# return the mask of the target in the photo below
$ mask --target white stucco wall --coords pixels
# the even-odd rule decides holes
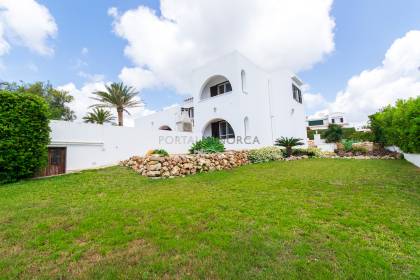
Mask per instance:
[[[420,167],[420,154],[415,154],[405,153],[401,151],[398,147],[394,146],[390,146],[385,148],[391,151],[395,151],[401,153],[403,153],[404,157],[404,159],[416,166],[419,167]]]
[[[300,138],[306,141],[306,128],[304,106],[293,99],[292,82],[293,73],[283,70],[269,73],[260,68],[237,52],[233,52],[194,70],[191,76],[191,94],[194,98],[193,104],[194,108],[194,125],[193,132],[200,136],[212,134],[209,125],[212,121],[225,120],[232,126],[236,136],[251,138],[251,141],[225,145],[230,149],[245,149],[268,146],[272,146],[276,139],[283,136]],[[137,119],[134,125],[141,129],[154,131],[162,125],[168,125],[172,128],[179,119],[176,109],[179,113],[179,107]],[[227,80],[231,83],[232,91],[211,98],[209,87]],[[242,84],[242,72],[245,77],[245,89]],[[244,123],[247,118],[247,125]]]
[[[59,121],[53,121],[50,123],[51,131],[51,147],[67,147],[66,160],[66,170],[71,171],[104,166],[116,164],[120,161],[128,158],[134,155],[144,155],[149,149],[164,149],[173,154],[178,154],[187,153],[191,145],[197,138],[191,133],[170,131],[152,130],[144,130],[139,128],[123,127]]]
[[[166,125],[170,127],[173,131],[177,130],[176,122],[179,121],[181,112],[180,106],[175,106],[165,110],[157,112],[147,116],[144,116],[135,120],[135,127],[142,130],[147,131],[152,131],[159,130],[160,127]]]
[[[245,146],[248,148],[274,145],[274,140],[282,136],[295,137],[306,139],[305,115],[303,105],[293,100],[292,87],[292,73],[285,71],[279,71],[275,73],[269,74],[238,53],[234,52],[195,70],[192,76],[192,89],[194,97],[195,119],[195,133],[203,135],[209,123],[214,120],[221,119],[225,120],[231,124],[236,136],[258,137],[259,144]],[[208,89],[207,82],[213,77],[222,76],[229,80],[232,86],[232,91],[215,97],[203,99],[201,97],[203,89]],[[245,74],[245,90],[243,90],[241,74],[243,70]],[[232,148],[243,149],[244,145],[231,145]],[[249,119],[245,135],[245,118]]]

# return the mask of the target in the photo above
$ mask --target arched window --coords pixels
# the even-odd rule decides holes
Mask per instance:
[[[249,132],[249,119],[250,118],[246,117],[244,119],[244,135],[245,137],[248,136]]]
[[[246,84],[246,74],[244,70],[241,71],[241,75],[242,91],[243,93],[247,93]]]
[[[205,127],[203,131],[203,136],[206,137],[213,137],[221,139],[226,139],[235,138],[235,134],[233,129],[231,125],[225,120],[221,119],[215,119],[211,121],[210,121]]]
[[[232,85],[229,80],[225,77],[220,75],[215,75],[208,79],[204,84],[202,88],[201,93],[200,100],[203,100],[209,98],[214,97],[231,92],[233,91],[232,86]]]

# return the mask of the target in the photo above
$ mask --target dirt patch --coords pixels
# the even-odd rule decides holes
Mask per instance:
[[[128,266],[132,266],[138,264],[144,257],[152,255],[157,252],[156,248],[146,241],[142,239],[138,239],[130,242],[128,245],[123,248],[112,251],[104,255],[100,254],[97,250],[93,249],[90,250],[85,253],[80,260],[77,261],[70,264],[67,271],[69,274],[75,277],[80,277],[84,275],[89,272],[93,268],[98,265],[103,265],[115,263],[123,263]]]

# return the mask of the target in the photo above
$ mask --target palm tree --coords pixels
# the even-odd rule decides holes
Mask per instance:
[[[281,146],[286,148],[286,156],[289,157],[292,153],[292,147],[297,146],[303,145],[303,143],[299,141],[303,140],[299,138],[295,138],[291,137],[292,138],[285,137],[281,137],[275,141],[275,145],[277,146]]]
[[[89,123],[94,123],[101,124],[108,123],[112,122],[115,118],[116,117],[112,116],[111,112],[102,108],[94,108],[91,113],[89,111],[85,117],[83,117],[84,122]]]
[[[97,97],[91,98],[100,102],[100,104],[93,105],[90,107],[109,108],[116,108],[118,117],[118,125],[123,127],[123,111],[130,115],[127,108],[132,108],[141,106],[141,101],[133,99],[139,94],[133,87],[125,85],[122,83],[113,83],[110,85],[105,85],[106,90],[93,92]]]

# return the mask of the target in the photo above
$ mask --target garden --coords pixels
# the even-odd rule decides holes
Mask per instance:
[[[274,161],[168,180],[151,180],[123,167],[114,167],[42,179],[22,181],[0,187],[0,273],[4,278],[157,278],[266,279],[274,278],[299,279],[418,279],[420,275],[419,233],[420,223],[420,178],[418,169],[404,160],[303,159],[295,161]]]
[[[45,163],[49,134],[48,123],[53,112],[45,97],[23,92],[0,91],[1,106],[0,114],[0,278],[81,278],[86,279],[97,278],[268,279],[273,278],[296,279],[414,279],[420,278],[420,178],[419,169],[401,158],[401,154],[385,150],[384,146],[395,145],[405,152],[419,153],[419,98],[402,101],[371,116],[370,146],[346,136],[335,126],[325,136],[338,145],[335,153],[325,153],[314,147],[303,148],[301,139],[283,137],[275,141],[274,146],[244,151],[226,151],[221,140],[214,138],[205,138],[193,144],[188,155],[170,155],[163,149],[151,150],[146,156],[134,156],[117,166],[47,178],[32,179]],[[173,178],[169,180],[152,180],[148,178]]]

